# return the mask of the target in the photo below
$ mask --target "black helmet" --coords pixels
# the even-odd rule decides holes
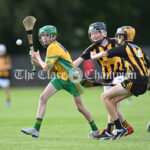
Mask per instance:
[[[105,38],[107,35],[107,31],[105,23],[101,22],[94,22],[96,23],[92,23],[89,27],[88,32],[88,34],[91,41],[91,32],[96,30],[97,31],[101,32],[104,36]],[[103,33],[103,29],[106,33],[104,35]],[[100,40],[100,41],[104,41],[102,40],[104,39]]]

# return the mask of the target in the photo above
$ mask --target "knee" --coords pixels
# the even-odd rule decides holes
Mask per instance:
[[[78,105],[77,108],[78,111],[82,113],[83,111],[83,107],[80,105]]]
[[[46,103],[48,99],[46,95],[45,94],[41,94],[40,96],[40,100],[42,103]]]
[[[106,101],[106,94],[104,92],[101,96],[101,99],[103,103]]]

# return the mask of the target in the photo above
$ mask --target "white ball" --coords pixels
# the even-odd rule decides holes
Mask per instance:
[[[116,135],[117,133],[116,129],[115,131],[114,129],[112,132],[113,135]]]
[[[22,40],[20,39],[19,38],[16,42],[17,45],[22,45]]]

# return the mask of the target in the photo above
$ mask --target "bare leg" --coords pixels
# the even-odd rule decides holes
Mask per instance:
[[[120,105],[120,103],[119,101],[116,105],[116,109],[118,116],[118,117],[121,123],[122,122],[125,120],[125,119],[119,109]]]
[[[81,96],[76,96],[78,97],[74,97],[74,100],[77,108],[79,112],[83,114],[84,116],[88,121],[90,125],[92,130],[89,135],[88,137],[90,138],[94,138],[93,137],[98,135],[99,133],[98,127],[96,125],[90,113],[89,112],[84,106],[82,102]]]
[[[84,116],[89,122],[93,121],[93,119],[90,113],[89,112],[84,106],[82,102],[81,96],[76,96],[78,97],[74,97],[74,100],[76,105],[79,112],[81,112]]]
[[[123,97],[125,96],[119,96],[114,99],[116,100],[112,99],[114,100],[110,100],[116,102],[116,109],[119,119],[121,122],[121,123],[125,121],[125,119],[119,109],[120,105],[120,102],[118,102],[126,98],[125,97],[127,98],[131,96],[130,95],[128,96]]]
[[[57,92],[56,88],[50,83],[49,83],[43,92],[40,96],[39,104],[37,114],[37,118],[43,118],[46,110],[46,107],[48,99],[55,93]]]
[[[122,92],[122,90],[126,90],[120,85],[122,84],[119,84],[114,87],[110,89],[104,93],[102,95],[102,100],[105,106],[107,111],[112,119],[113,120],[114,120],[118,119],[118,115],[115,107],[115,104],[124,99],[132,95],[130,93],[126,91],[127,92]],[[116,98],[117,97],[119,98]]]
[[[10,100],[10,87],[9,86],[5,88],[4,88],[6,95],[7,100]]]

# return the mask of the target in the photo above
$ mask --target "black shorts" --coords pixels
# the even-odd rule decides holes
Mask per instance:
[[[130,92],[135,96],[138,96],[145,93],[147,90],[148,82],[148,78],[146,77],[139,77],[136,79],[128,79],[122,82],[121,84],[124,88]]]

